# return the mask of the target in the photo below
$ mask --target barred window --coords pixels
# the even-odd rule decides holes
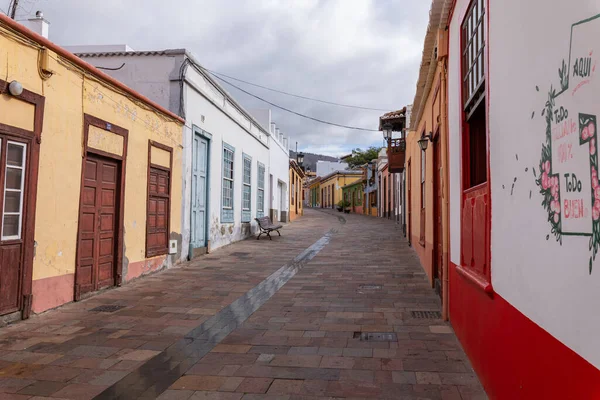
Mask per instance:
[[[462,36],[463,74],[463,103],[467,112],[474,108],[483,96],[484,68],[484,19],[485,9],[483,0],[473,0],[462,26]]]

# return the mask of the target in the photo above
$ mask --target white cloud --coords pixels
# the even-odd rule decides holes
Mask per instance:
[[[295,93],[337,102],[379,108],[399,109],[413,101],[421,53],[428,16],[429,2],[412,0],[176,0],[22,0],[17,19],[29,18],[40,8],[51,23],[50,39],[59,44],[128,44],[137,50],[173,48],[187,48],[207,67],[245,80]],[[338,155],[348,152],[352,147],[365,147],[382,144],[380,133],[355,131],[320,124],[274,109],[273,115],[279,127],[291,137],[290,143],[298,142],[301,150]],[[335,107],[285,96],[253,87],[243,86],[248,90],[281,105],[318,118],[348,125],[377,129],[379,116],[384,112]],[[249,108],[265,108],[269,106],[225,85],[228,91]],[[0,8],[6,10],[9,0],[0,0]]]

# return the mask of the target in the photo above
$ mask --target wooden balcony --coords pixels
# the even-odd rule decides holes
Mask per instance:
[[[388,142],[388,148],[387,152],[388,158],[389,172],[394,173],[399,173],[403,172],[405,167],[406,151],[406,144],[405,139],[398,138],[392,139]]]

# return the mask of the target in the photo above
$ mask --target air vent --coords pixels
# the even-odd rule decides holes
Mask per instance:
[[[438,311],[411,311],[411,314],[412,318],[419,319],[441,319],[441,313]]]
[[[126,307],[127,306],[121,305],[104,305],[96,307],[88,311],[97,312],[114,312]]]
[[[362,284],[358,286],[359,291],[360,290],[380,290],[382,289],[382,285],[374,284]]]
[[[397,337],[396,333],[390,332],[362,332],[358,335],[356,334],[360,332],[355,332],[354,337],[355,338],[359,337],[360,341],[373,342],[397,342]]]

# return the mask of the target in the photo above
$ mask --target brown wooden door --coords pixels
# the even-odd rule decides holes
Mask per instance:
[[[88,154],[85,161],[79,223],[78,258],[76,276],[77,283],[76,290],[76,299],[83,294],[103,288],[115,285],[116,267],[116,251],[118,210],[119,200],[120,165],[118,161],[94,155]]]
[[[443,223],[442,206],[443,202],[442,198],[442,194],[443,180],[442,182],[443,173],[441,159],[441,143],[439,139],[434,142],[434,205],[435,209],[434,216],[434,249],[433,272],[436,288],[441,298],[442,295],[442,285],[441,285],[443,266]]]
[[[0,241],[0,315],[19,311],[22,305],[23,251],[23,224],[27,198],[25,187],[27,167],[27,144],[11,140],[4,136],[0,136],[0,187],[4,193],[0,197],[0,216],[1,220]]]

